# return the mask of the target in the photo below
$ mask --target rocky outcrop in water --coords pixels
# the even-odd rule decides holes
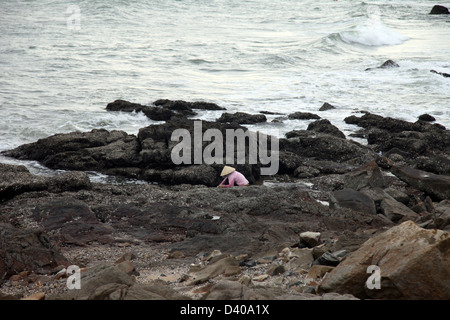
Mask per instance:
[[[441,5],[434,5],[429,14],[433,15],[446,14],[450,14],[450,12],[448,8]]]
[[[253,124],[257,123],[266,122],[267,120],[266,116],[263,114],[250,114],[242,112],[237,112],[233,114],[229,113],[223,113],[220,118],[217,119],[218,122],[223,123],[227,123],[248,124]]]

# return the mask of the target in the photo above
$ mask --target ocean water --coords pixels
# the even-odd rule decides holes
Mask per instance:
[[[436,1],[389,0],[384,1],[284,0],[277,1],[259,0],[152,0],[142,1],[120,0],[40,1],[0,0],[0,150],[6,150],[53,134],[102,128],[123,130],[135,135],[140,128],[157,122],[147,119],[142,113],[114,113],[105,111],[107,103],[120,99],[147,105],[160,98],[215,102],[232,112],[241,111],[252,113],[267,111],[289,114],[296,111],[315,112],[328,119],[348,135],[359,128],[344,123],[344,118],[361,110],[412,121],[424,113],[432,114],[438,122],[450,128],[450,80],[429,71],[450,72],[450,16],[436,16],[428,14]],[[290,130],[306,128],[310,121],[292,119],[275,124],[271,115],[267,123],[249,126],[253,129],[282,136]],[[364,70],[380,65],[389,58],[396,61],[400,68]],[[221,114],[216,111],[204,111],[197,118],[215,121]],[[318,109],[326,101],[338,109],[318,113]],[[46,169],[32,163],[39,173]],[[2,156],[1,162],[15,162]]]

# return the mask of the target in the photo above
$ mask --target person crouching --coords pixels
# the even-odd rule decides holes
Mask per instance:
[[[221,173],[221,177],[225,177],[221,184],[217,187],[222,188],[226,188],[236,186],[234,185],[241,186],[248,186],[249,182],[242,173],[238,172],[235,168],[229,166],[225,166],[222,171]]]

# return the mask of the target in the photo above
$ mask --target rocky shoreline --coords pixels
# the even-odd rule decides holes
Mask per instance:
[[[228,129],[245,129],[245,124],[268,121],[263,114],[231,113],[212,103],[159,100],[149,107],[117,99],[106,107],[109,112],[142,112],[152,119],[166,122],[141,129],[136,137],[121,131],[96,130],[56,135],[4,152],[5,156],[23,160],[35,160],[52,169],[63,170],[60,174],[50,177],[32,175],[24,166],[0,164],[0,299],[93,300],[101,299],[240,300],[273,299],[296,300],[361,299],[450,299],[450,132],[427,114],[414,123],[363,112],[344,121],[359,127],[356,137],[367,139],[367,146],[351,140],[322,116],[332,105],[324,104],[320,116],[299,112],[284,117],[313,120],[307,130],[294,130],[279,139],[279,175],[269,178],[260,175],[261,163],[235,166],[251,181],[251,186],[219,189],[221,164],[174,165],[169,156],[177,142],[171,141],[172,131],[181,128],[193,133],[196,109],[223,110],[223,115],[214,122],[202,121],[202,130],[215,129],[223,133]],[[138,180],[142,183],[92,183],[87,175],[89,171]],[[80,268],[81,289],[69,289],[67,268],[74,265]],[[371,288],[367,268],[376,265],[380,270],[380,289]]]

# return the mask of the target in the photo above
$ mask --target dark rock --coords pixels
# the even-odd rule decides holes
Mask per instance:
[[[440,75],[444,77],[450,77],[450,74],[449,73],[445,73],[439,72],[435,70],[430,70],[430,72]]]
[[[17,195],[27,192],[34,191],[39,191],[47,189],[47,185],[44,178],[35,176],[31,174],[25,166],[17,166],[5,164],[0,164],[0,201],[4,201],[12,198]]]
[[[282,274],[286,271],[285,267],[282,265],[272,265],[267,271],[266,273],[271,276],[274,276]]]
[[[233,114],[229,113],[223,113],[219,119],[217,119],[218,122],[223,123],[227,123],[248,124],[253,124],[257,123],[266,122],[267,120],[266,116],[262,114],[250,114],[242,112],[237,112]]]
[[[329,252],[326,252],[323,254],[311,264],[316,265],[320,265],[331,266],[335,267],[336,266],[340,263],[340,259],[334,254]]]
[[[197,113],[196,112],[192,110],[192,104],[188,102],[180,100],[173,101],[169,100],[158,100],[154,102],[154,105],[159,106],[160,106],[164,109],[167,109],[175,112],[179,115],[188,116],[196,115]]]
[[[436,119],[432,116],[428,114],[423,114],[419,116],[418,119],[422,121],[431,122],[435,121]]]
[[[180,100],[176,100],[161,99],[157,100],[153,103],[155,106],[159,106],[173,110],[180,110],[184,109],[189,110],[189,108],[191,109],[208,110],[226,110],[226,108],[218,106],[217,104],[213,103],[199,101],[193,102],[188,102]]]
[[[48,273],[56,267],[60,265],[65,265],[69,262],[62,254],[59,248],[54,242],[50,240],[47,234],[41,230],[28,230],[20,229],[6,223],[0,223],[0,281],[8,278],[23,271],[44,272]]]
[[[285,115],[282,113],[268,111],[262,110],[264,111],[260,111],[261,114],[270,115]]]
[[[325,119],[321,119],[313,122],[308,125],[307,130],[324,133],[344,139],[345,139],[345,134],[341,131],[335,126],[331,124],[329,120]]]
[[[294,171],[293,175],[298,178],[302,179],[314,177],[319,175],[320,173],[320,171],[312,167],[308,166],[298,166]]]
[[[341,163],[330,160],[320,160],[310,159],[306,159],[302,162],[305,166],[310,167],[317,170],[322,174],[343,174],[351,171],[355,169],[356,167],[357,166],[351,164]]]
[[[352,116],[345,118],[345,122],[349,124],[355,124],[365,129],[365,133],[369,144],[375,151],[388,152],[391,150],[396,149],[410,154],[408,161],[414,164],[414,159],[419,156],[424,156],[433,157],[440,154],[448,154],[450,151],[450,131],[446,130],[443,126],[420,120],[414,123],[368,113],[360,117]]]
[[[394,222],[402,221],[407,220],[413,220],[417,218],[418,214],[413,211],[403,204],[399,202],[392,198],[387,197],[381,201],[380,208],[381,206],[381,212],[389,219]]]
[[[450,176],[438,175],[424,171],[411,168],[407,167],[402,167],[392,166],[391,172],[403,181],[416,188],[426,193],[435,199],[439,200],[443,200],[450,199]]]
[[[172,133],[177,129],[186,129],[192,138],[194,135],[195,123],[201,122],[201,134],[210,129],[218,129],[225,138],[227,129],[237,129],[248,130],[236,124],[222,124],[214,122],[196,121],[180,118],[175,118],[165,123],[146,127],[139,130],[138,137],[119,131],[93,130],[85,133],[75,132],[64,134],[59,134],[4,152],[5,155],[24,160],[36,160],[48,167],[54,169],[93,171],[136,179],[145,179],[149,181],[169,184],[188,183],[215,186],[221,181],[219,174],[223,166],[220,162],[225,163],[225,159],[219,159],[218,164],[195,166],[195,151],[191,152],[189,160],[179,165],[175,164],[172,160],[172,150],[180,141],[172,141]],[[260,173],[258,164],[235,165],[237,170],[241,171],[252,184],[258,178]],[[191,151],[197,145],[196,140],[191,138]],[[210,142],[204,141],[202,146],[201,155]],[[249,150],[246,142],[245,155],[248,159]],[[236,164],[238,155],[235,149],[234,160]],[[226,139],[223,139],[224,157]]]
[[[429,14],[435,15],[436,14],[450,14],[450,12],[448,8],[440,5],[434,5]]]
[[[292,119],[306,120],[317,119],[321,119],[321,117],[315,114],[306,112],[295,112],[288,115],[288,119],[294,120]]]
[[[287,133],[286,135],[287,139],[280,139],[279,141],[280,151],[295,153],[303,157],[314,158],[320,160],[328,160],[338,162],[342,162],[354,159],[359,163],[367,159],[372,159],[375,157],[375,153],[369,148],[351,140],[344,139],[327,134],[314,132],[306,130],[295,130]]]
[[[415,164],[415,168],[421,170],[426,171],[437,174],[450,175],[450,158],[444,154],[440,155],[430,154],[425,155],[427,156],[420,156],[415,158],[413,163]]]
[[[45,177],[32,175],[25,166],[20,166],[4,164],[0,164],[0,202],[11,199],[15,196],[28,192],[41,191],[47,190],[51,192],[56,192],[73,191],[92,188],[88,175],[83,172],[71,172],[65,173],[51,177]]]
[[[404,131],[418,131],[419,127],[421,127],[409,122],[402,120],[396,119],[388,117],[384,117],[377,115],[369,113],[365,113],[363,116],[359,117],[353,115],[346,118],[343,120],[348,124],[354,124],[367,129],[376,128],[381,129],[387,131],[391,133],[396,133]]]
[[[349,188],[341,190],[335,191],[330,198],[330,208],[347,208],[351,209],[355,211],[363,212],[371,214],[376,214],[376,208],[374,203],[372,199],[363,193]]]
[[[318,110],[321,111],[326,111],[334,109],[336,109],[336,107],[326,102],[321,106],[322,107]]]
[[[281,174],[293,174],[296,169],[303,164],[305,158],[293,152],[287,151],[283,151],[279,153],[279,168],[278,173]]]
[[[156,121],[163,121],[170,120],[170,118],[176,115],[176,113],[167,108],[152,107],[130,102],[123,100],[116,100],[107,105],[106,110],[111,111],[134,112],[142,112],[149,118]]]
[[[400,66],[395,62],[392,60],[388,60],[384,62],[379,68],[395,68]]]
[[[38,204],[33,212],[33,218],[43,226],[46,231],[54,235],[52,239],[61,243],[68,244],[85,245],[94,241],[102,243],[108,243],[112,242],[112,236],[113,228],[106,224],[99,222],[95,215],[84,202],[71,198],[61,197],[63,198],[57,198]]]
[[[17,148],[3,153],[9,156],[23,160],[35,160],[40,162],[46,166],[53,169],[64,169],[68,170],[99,171],[106,167],[110,167],[120,163],[137,162],[136,155],[137,141],[135,136],[129,135],[122,131],[109,131],[102,129],[95,129],[91,131],[83,133],[75,132],[64,134],[57,134],[37,141],[33,143],[22,145]],[[111,154],[111,143],[118,146],[118,151]]]
[[[344,175],[344,183],[345,187],[359,191],[365,188],[383,188],[387,187],[386,182],[382,173],[376,162],[373,160]]]
[[[391,60],[387,60],[381,65],[376,68],[379,69],[383,69],[394,68],[398,68],[399,66],[395,61]],[[364,70],[367,71],[374,69],[372,68],[368,68]]]

